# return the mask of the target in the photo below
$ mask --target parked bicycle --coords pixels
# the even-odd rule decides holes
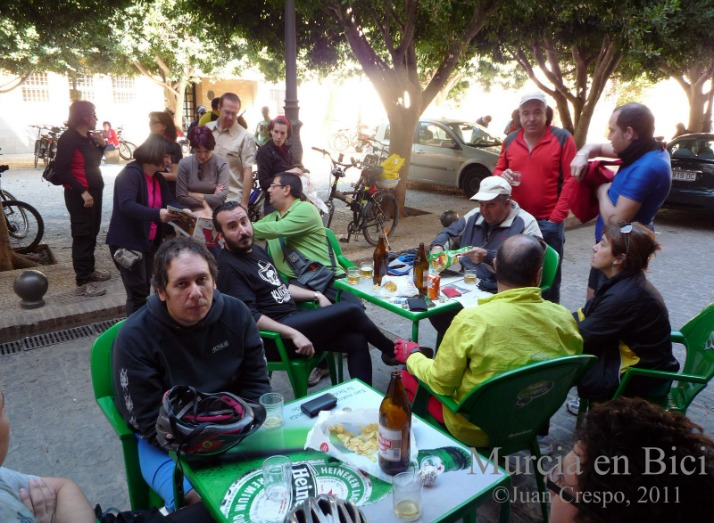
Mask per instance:
[[[123,160],[128,161],[132,160],[134,150],[136,149],[136,145],[134,143],[127,141],[123,138],[123,129],[124,128],[120,127],[116,129],[117,136],[119,143],[118,149],[119,155]]]
[[[331,136],[329,142],[331,149],[340,152],[344,152],[348,147],[352,146],[357,154],[363,151],[375,133],[369,131],[368,126],[362,125],[358,130],[354,131],[347,128],[340,129]]]
[[[251,222],[256,222],[262,218],[265,195],[261,188],[259,186],[257,176],[257,172],[253,172],[253,183],[250,196],[249,195],[248,216]]]
[[[32,252],[40,242],[44,233],[44,222],[40,214],[34,207],[27,203],[22,201],[16,200],[14,196],[8,192],[1,189],[1,183],[0,184],[0,199],[2,199],[2,207],[9,235],[10,245],[12,249],[19,253],[25,253]],[[3,173],[9,169],[9,165],[0,165],[0,182]]]
[[[66,128],[54,126],[50,127],[42,125],[33,125],[37,130],[37,138],[35,142],[34,155],[34,165],[37,169],[40,158],[45,166],[55,158],[57,149],[57,141]]]
[[[338,181],[345,176],[348,169],[361,166],[353,158],[350,163],[343,163],[343,154],[340,153],[336,161],[328,151],[313,147],[314,150],[330,158],[332,165],[331,174],[332,180],[330,186],[329,196],[325,202],[329,210],[323,217],[324,226],[330,228],[335,210],[335,199],[345,202],[352,212],[352,220],[348,225],[347,238],[339,240],[349,242],[353,234],[357,235],[361,233],[370,245],[376,246],[382,232],[388,237],[392,235],[398,225],[399,207],[397,200],[391,189],[384,188],[389,183],[393,188],[399,180],[387,182],[380,179],[382,172],[382,167],[378,165],[365,165],[357,182],[352,185],[353,190],[342,192],[337,189]]]

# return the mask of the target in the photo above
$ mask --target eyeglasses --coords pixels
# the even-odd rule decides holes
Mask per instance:
[[[561,486],[560,483],[564,483],[564,476],[560,470],[560,466],[556,466],[546,475],[546,487],[555,493],[564,501],[572,505],[585,514],[597,515],[586,503],[580,502],[570,486],[565,485]]]
[[[284,187],[287,185],[285,184],[271,184],[269,187],[269,189],[275,187]]]
[[[627,255],[629,251],[629,236],[633,229],[633,228],[632,224],[628,224],[620,228],[620,233],[624,236],[626,245],[625,255]]]

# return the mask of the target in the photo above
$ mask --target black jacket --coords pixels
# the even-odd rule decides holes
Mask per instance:
[[[104,148],[88,136],[84,136],[75,130],[70,128],[61,135],[57,143],[57,153],[54,161],[55,169],[65,187],[83,192],[88,189],[103,189],[104,183],[101,173],[100,166]]]
[[[596,355],[599,359],[580,381],[578,388],[580,396],[590,399],[609,399],[619,386],[621,374],[628,366],[646,369],[677,371],[680,366],[672,354],[671,331],[667,308],[659,292],[646,278],[643,272],[635,273],[621,273],[606,281],[582,310],[573,313],[584,341],[583,353]],[[662,385],[661,381],[638,377],[629,382],[627,395],[647,395],[651,389]],[[628,349],[635,354],[630,356]]]
[[[155,294],[150,297],[145,306],[130,316],[120,330],[114,344],[113,353],[113,374],[117,408],[129,426],[138,433],[153,442],[155,438],[155,424],[164,392],[176,385],[190,385],[201,391],[212,393],[227,391],[254,402],[263,394],[271,390],[263,347],[258,329],[247,307],[239,300],[215,291],[213,303],[208,315],[197,325],[184,327],[175,322],[168,313],[166,306]]]
[[[160,223],[160,208],[148,208],[148,188],[142,165],[136,161],[132,161],[116,176],[114,189],[112,214],[106,239],[108,245],[116,247],[122,247],[143,252],[149,252],[151,248],[149,240],[150,227],[152,222]],[[162,207],[178,205],[168,188],[167,183],[161,174],[157,172],[153,177],[155,188],[161,193]],[[157,235],[161,234],[161,225],[157,230]]]

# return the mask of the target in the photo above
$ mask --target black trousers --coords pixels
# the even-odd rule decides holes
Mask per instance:
[[[135,264],[132,269],[127,269],[123,267],[115,262],[114,263],[120,274],[126,293],[126,315],[129,316],[143,306],[147,300],[150,294],[154,255],[158,247],[155,244],[150,251],[142,253],[143,258]],[[113,260],[114,254],[119,247],[110,245],[109,249]]]
[[[72,258],[76,279],[76,283],[79,287],[90,281],[90,276],[95,270],[95,258],[94,254],[97,236],[101,227],[102,205],[102,189],[89,188],[94,201],[93,208],[84,208],[84,201],[79,191],[74,189],[65,189],[64,195],[66,207],[69,213],[72,239]]]
[[[309,339],[315,348],[332,352],[342,352],[347,354],[349,375],[353,378],[359,378],[368,384],[372,384],[372,367],[368,344],[372,344],[385,354],[392,355],[394,345],[367,316],[361,305],[345,302],[341,302],[324,308],[309,310],[300,310],[280,319],[280,323],[296,329]],[[265,351],[268,359],[274,361],[279,360],[277,349],[271,340],[265,340]],[[289,357],[303,357],[295,352],[295,346],[288,340],[284,340]]]

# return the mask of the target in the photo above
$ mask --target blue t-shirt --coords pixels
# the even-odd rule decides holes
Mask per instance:
[[[670,191],[672,176],[669,153],[665,150],[649,151],[627,167],[620,169],[614,178],[608,193],[611,203],[616,206],[619,196],[624,196],[630,199],[641,203],[641,207],[633,220],[654,229],[653,222],[655,215],[667,197]],[[604,225],[601,216],[598,216],[595,233],[596,241],[600,242]]]
[[[20,488],[29,489],[29,481],[37,476],[26,475],[4,467],[0,467],[0,520],[4,523],[32,523],[36,521],[33,515],[21,501],[19,495]]]

